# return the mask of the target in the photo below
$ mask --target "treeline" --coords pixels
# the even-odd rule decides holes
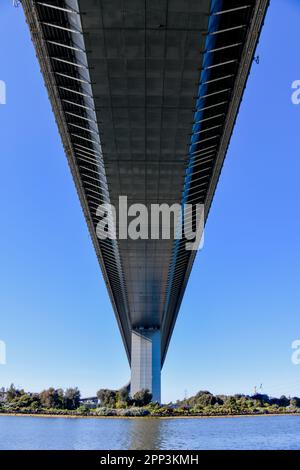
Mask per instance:
[[[130,409],[131,407],[138,408],[144,407],[150,404],[152,399],[152,394],[147,390],[142,390],[138,392],[131,397],[129,395],[129,389],[125,387],[119,390],[100,389],[97,393],[96,403],[92,401],[81,400],[81,393],[77,387],[64,390],[58,387],[58,389],[51,387],[38,393],[27,392],[23,389],[18,389],[12,384],[8,389],[0,388],[0,412],[16,412],[68,414],[90,414],[90,410],[97,408],[97,412],[101,409],[105,415],[107,409]]]
[[[39,393],[26,392],[22,389],[18,389],[12,384],[8,389],[2,388],[0,390],[0,406],[5,409],[18,411],[20,409],[27,408],[34,411],[42,408],[49,409],[76,410],[80,405],[80,400],[81,396],[78,388],[56,389],[51,387]]]
[[[152,396],[149,390],[142,390],[131,397],[129,393],[129,388],[125,387],[119,390],[99,389],[96,400],[82,400],[78,387],[63,389],[50,388],[38,393],[26,392],[11,385],[8,389],[0,388],[0,412],[13,413],[44,413],[48,414],[104,416],[179,416],[183,415],[192,416],[214,416],[260,414],[300,413],[300,397],[287,397],[283,395],[279,398],[274,398],[264,394],[245,395],[239,394],[229,396],[225,395],[215,395],[207,391],[200,391],[195,395],[186,399],[164,405],[152,402]]]
[[[142,407],[146,406],[150,404],[152,399],[152,394],[146,389],[137,392],[130,398],[128,386],[116,391],[108,389],[100,389],[97,393],[97,397],[101,406],[120,409],[121,408],[127,408],[133,406],[138,407]]]
[[[199,391],[196,395],[181,401],[177,401],[177,406],[179,407],[188,409],[192,413],[209,415],[214,414],[246,414],[298,412],[300,411],[300,398],[297,397],[289,398],[283,395],[279,398],[271,397],[265,394],[261,394],[257,393],[253,395],[249,395],[237,394],[232,396],[222,395],[214,395],[208,391]]]

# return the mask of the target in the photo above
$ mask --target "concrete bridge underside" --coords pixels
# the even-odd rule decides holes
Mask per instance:
[[[185,250],[185,240],[99,240],[96,234],[97,218],[96,209],[102,201],[118,205],[119,195],[128,196],[128,204],[175,203],[204,203],[206,220],[223,163],[268,4],[268,0],[146,0],[47,0],[43,1],[23,0],[23,6],[81,203],[112,303],[132,370],[131,393],[149,387],[155,400],[160,401],[160,373],[195,256],[195,252]]]

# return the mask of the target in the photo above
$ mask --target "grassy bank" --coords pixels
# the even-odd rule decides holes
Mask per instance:
[[[243,417],[276,416],[300,416],[300,412],[286,412],[272,412],[232,413],[234,414],[226,413],[213,414],[193,413],[185,413],[175,412],[167,414],[165,413],[151,413],[146,410],[142,413],[135,410],[127,409],[125,413],[116,413],[116,410],[112,409],[103,414],[96,412],[85,413],[75,412],[62,412],[62,410],[56,411],[58,412],[45,410],[35,412],[31,411],[0,411],[0,416],[40,417],[43,418],[74,418],[72,419],[81,418],[79,419],[86,418],[90,419],[93,418],[99,419],[112,418],[116,419],[123,418],[160,418],[164,419],[191,418],[234,418]]]

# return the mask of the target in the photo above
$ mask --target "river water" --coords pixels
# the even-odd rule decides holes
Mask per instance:
[[[211,449],[300,449],[300,416],[279,416],[224,418],[160,419],[151,418],[127,419],[108,418],[102,419],[82,419],[0,416],[0,449],[93,449],[97,450],[106,449],[141,449],[145,450],[156,449],[186,449],[190,450]]]

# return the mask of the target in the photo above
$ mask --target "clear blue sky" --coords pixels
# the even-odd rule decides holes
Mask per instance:
[[[186,389],[189,395],[200,389],[208,389],[216,393],[252,392],[254,386],[262,383],[264,392],[272,394],[300,394],[300,367],[291,363],[291,341],[300,338],[300,226],[299,209],[300,187],[299,133],[300,107],[291,104],[291,82],[300,78],[299,57],[299,36],[300,4],[298,0],[272,0],[259,45],[260,64],[253,66],[207,225],[204,250],[198,254],[181,309],[162,374],[162,397],[164,401],[183,397]],[[11,0],[4,0],[0,7],[0,79],[7,83],[7,104],[0,107],[1,155],[0,212],[1,216],[0,271],[0,339],[7,343],[7,366],[0,365],[0,385],[8,386],[11,382],[34,391],[50,386],[64,387],[78,385],[84,394],[94,394],[99,387],[120,387],[129,380],[129,368],[121,339],[75,190],[24,18],[22,8],[13,8]]]

